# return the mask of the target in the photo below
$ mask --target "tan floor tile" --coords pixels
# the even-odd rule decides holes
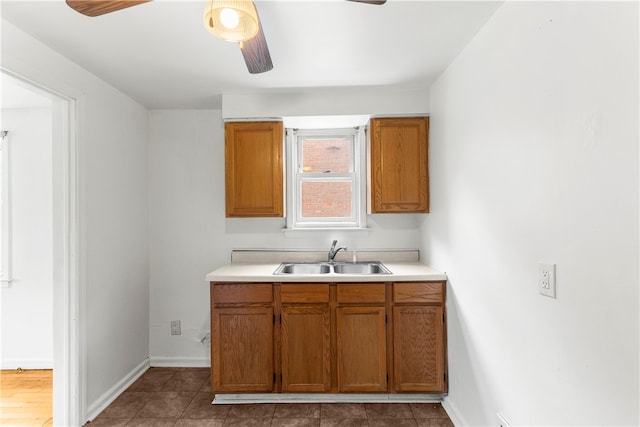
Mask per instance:
[[[228,414],[228,418],[272,418],[274,414],[275,408],[275,404],[242,404],[240,405],[233,405],[230,410]]]
[[[273,418],[272,420],[271,427],[319,427],[320,419],[318,418]]]
[[[209,381],[210,373],[208,369],[194,368],[196,369],[185,369],[175,372],[169,380],[163,385],[162,390],[165,391],[199,391]]]
[[[417,427],[416,419],[411,418],[377,418],[373,419],[369,418],[369,427]]]
[[[87,424],[85,424],[86,426],[97,427],[121,427],[126,425],[130,420],[130,418],[117,418],[119,419],[114,418],[110,419],[111,418],[98,418]]]
[[[206,392],[198,392],[184,412],[181,418],[197,419],[199,418],[204,419],[225,418],[231,409],[231,405],[214,405],[211,403],[213,399],[213,394]]]
[[[365,418],[350,418],[346,419],[330,418],[321,418],[320,423],[320,427],[369,427],[368,420]]]
[[[419,427],[454,427],[454,425],[449,418],[433,418],[429,419],[415,419]]]
[[[224,423],[224,427],[270,427],[272,418],[227,418]]]
[[[205,382],[200,390],[204,392],[205,391],[213,393],[212,388],[211,380],[211,376],[209,373],[209,375],[206,382]]]
[[[212,405],[210,368],[151,368],[126,391],[113,402],[91,425],[98,427],[220,427],[384,427],[454,427],[440,403],[383,403],[375,404],[371,403],[267,404]]]
[[[170,380],[176,371],[165,368],[150,368],[132,385],[131,385],[127,391],[160,391],[165,383]]]
[[[276,404],[274,415],[274,418],[320,418],[320,404],[296,403],[290,403],[288,404]]]
[[[177,420],[173,419],[144,418],[134,418],[125,426],[130,427],[174,427]]]
[[[440,403],[410,403],[410,407],[414,417],[417,418],[448,418],[446,412]]]
[[[154,392],[152,396],[146,404],[140,411],[137,416],[140,418],[179,418],[188,406],[197,392],[183,392],[163,391],[161,392]]]
[[[367,418],[371,419],[376,418],[414,418],[414,417],[408,404],[402,403],[370,403],[365,405],[365,409],[367,414]]]
[[[137,392],[125,391],[100,414],[98,418],[131,418],[137,415],[154,394],[151,392]]]
[[[179,419],[175,425],[175,427],[223,427],[225,420],[223,419]]]
[[[338,418],[342,419],[351,418],[366,418],[367,416],[364,404],[358,403],[321,403],[321,418]]]

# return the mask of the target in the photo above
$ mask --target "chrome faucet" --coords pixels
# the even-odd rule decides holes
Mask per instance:
[[[335,257],[340,250],[345,250],[348,248],[346,247],[340,247],[337,249],[335,248],[338,240],[334,240],[328,253],[328,262],[333,263]]]

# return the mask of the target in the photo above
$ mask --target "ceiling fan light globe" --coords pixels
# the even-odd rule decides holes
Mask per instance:
[[[245,41],[251,39],[258,33],[259,27],[259,21],[256,9],[254,3],[249,0],[212,0],[207,3],[204,13],[204,25],[208,32],[217,37],[225,41],[236,42]]]
[[[220,11],[220,20],[223,26],[227,29],[232,30],[236,28],[239,24],[240,19],[238,13],[233,9],[225,8]]]

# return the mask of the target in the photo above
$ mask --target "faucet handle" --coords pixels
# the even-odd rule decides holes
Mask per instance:
[[[331,247],[328,253],[328,262],[333,262],[333,260],[337,252],[335,249],[336,243],[337,245],[337,240],[333,240]]]

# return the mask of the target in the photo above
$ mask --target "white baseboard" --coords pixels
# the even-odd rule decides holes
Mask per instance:
[[[21,368],[25,370],[38,369],[53,369],[53,359],[2,359],[0,362],[0,369],[5,370],[15,370]]]
[[[447,395],[442,402],[442,406],[451,420],[454,426],[463,426],[470,425],[464,418],[459,411],[455,405]]]
[[[150,366],[153,367],[205,367],[209,368],[211,366],[209,358],[205,357],[174,357],[152,356],[150,359]]]
[[[336,394],[328,393],[247,393],[243,394],[216,394],[212,404],[236,404],[259,403],[440,403],[443,395],[413,393],[393,394],[380,394],[376,393],[368,394],[358,394],[340,393]]]
[[[121,394],[141,376],[147,371],[150,365],[148,357],[137,366],[106,392],[99,397],[95,402],[88,404],[86,418],[85,422],[93,420],[117,398]]]

